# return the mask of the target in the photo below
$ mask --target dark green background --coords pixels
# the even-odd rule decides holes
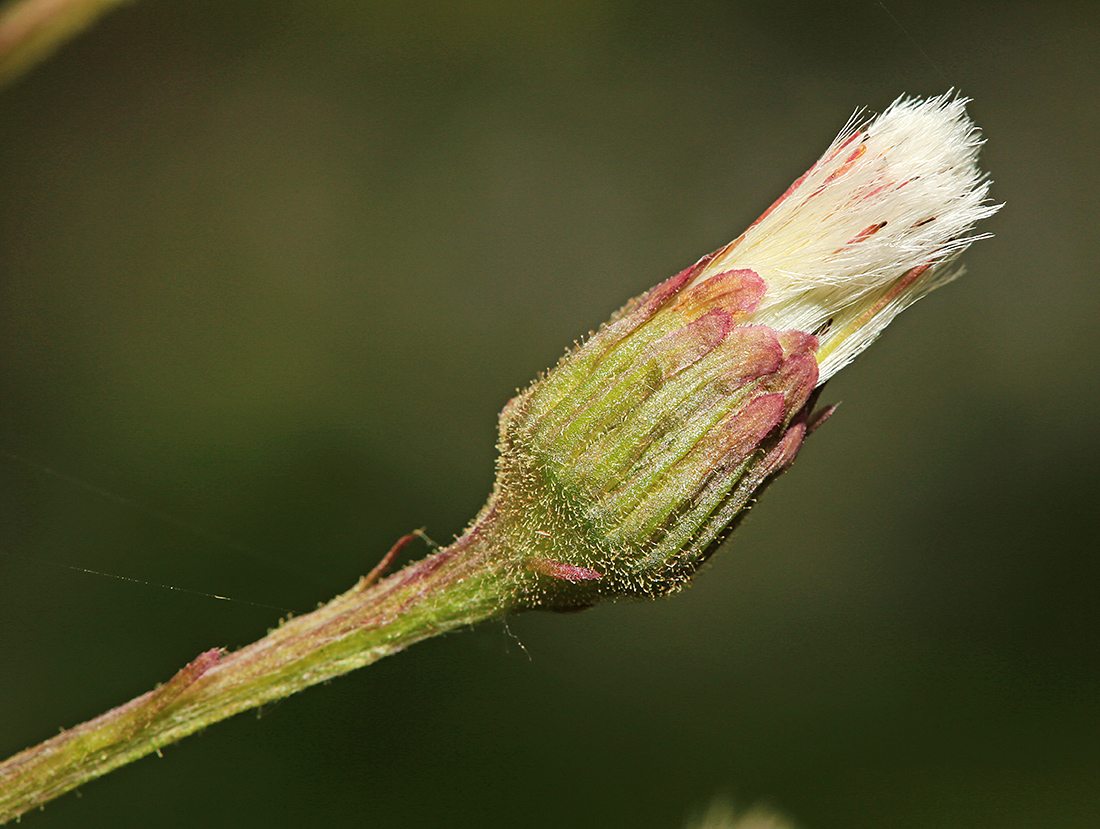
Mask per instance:
[[[441,542],[461,530],[490,489],[496,413],[511,394],[626,300],[733,237],[820,153],[858,105],[881,111],[897,96],[961,89],[989,142],[982,159],[1004,208],[966,259],[970,274],[912,309],[825,391],[842,408],[691,589],[665,602],[606,606],[573,616],[531,615],[446,637],[180,743],[28,816],[25,826],[676,827],[718,794],[777,806],[807,829],[1096,827],[1100,808],[1100,571],[1097,549],[1098,156],[1100,15],[1094,3],[854,2],[187,2],[126,6],[0,96],[0,430],[0,754],[12,753],[151,688],[205,648],[242,645],[262,635],[281,612],[86,574],[67,565],[302,611],[352,585],[400,535],[420,525]]]

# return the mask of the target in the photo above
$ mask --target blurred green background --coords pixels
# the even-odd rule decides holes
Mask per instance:
[[[532,614],[438,639],[282,703],[219,725],[27,816],[26,826],[677,827],[718,794],[775,805],[807,829],[891,827],[1095,827],[1100,809],[1100,568],[1097,551],[1100,373],[1097,369],[1100,15],[1094,2],[461,2],[161,2],[123,7],[0,96],[0,754],[10,754],[153,687],[205,648],[248,644],[277,621],[282,607],[302,613],[354,583],[400,535],[420,525],[441,542],[462,530],[491,487],[496,414],[509,396],[624,301],[734,237],[817,156],[859,105],[880,111],[899,95],[961,90],[989,142],[982,156],[1004,208],[965,259],[970,274],[912,309],[824,392],[842,407],[688,592],[665,601],[607,606],[568,616]],[[126,582],[67,568],[94,569],[154,584]],[[182,590],[234,596],[228,603]]]

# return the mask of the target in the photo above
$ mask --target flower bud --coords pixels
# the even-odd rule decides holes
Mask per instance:
[[[793,461],[807,432],[823,418],[811,413],[816,388],[869,344],[901,309],[954,276],[944,267],[971,242],[973,224],[998,209],[985,204],[988,185],[976,167],[978,134],[964,114],[965,100],[945,96],[925,101],[899,100],[879,118],[843,132],[821,158],[739,238],[626,305],[594,335],[505,407],[501,415],[497,487],[479,521],[490,521],[497,545],[507,550],[533,606],[582,606],[605,596],[653,596],[677,589],[689,578],[763,487]]]

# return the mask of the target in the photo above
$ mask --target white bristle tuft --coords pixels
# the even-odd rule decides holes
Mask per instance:
[[[900,98],[881,115],[861,125],[847,127],[814,166],[750,228],[709,262],[697,282],[732,268],[751,268],[767,281],[769,291],[749,322],[822,333],[819,354],[821,383],[852,360],[902,309],[958,273],[949,271],[949,263],[976,238],[973,227],[1000,207],[986,203],[989,183],[976,164],[982,139],[965,112],[966,99],[947,94],[928,100]]]

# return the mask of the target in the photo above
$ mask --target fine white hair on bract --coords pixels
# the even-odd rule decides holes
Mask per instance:
[[[989,182],[976,165],[982,138],[964,110],[968,100],[949,93],[929,99],[900,98],[879,116],[860,124],[855,116],[818,161],[744,233],[713,256],[695,282],[734,268],[752,268],[767,282],[768,290],[757,310],[745,322],[820,333],[819,382],[823,382],[862,351],[902,309],[961,272],[950,264],[970,243],[987,235],[974,235],[974,225],[1000,208],[987,203]]]

